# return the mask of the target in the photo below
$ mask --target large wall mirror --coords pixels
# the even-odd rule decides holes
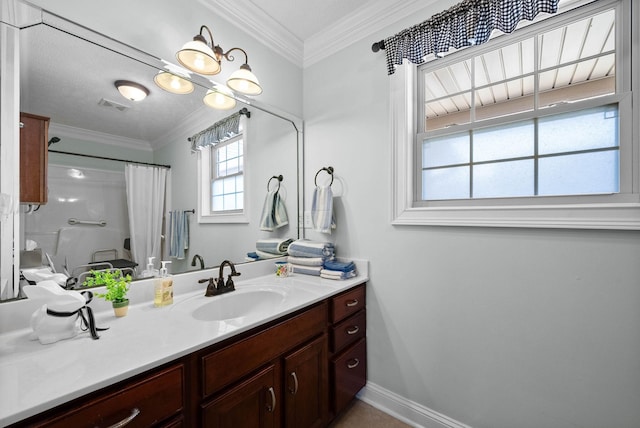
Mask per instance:
[[[161,214],[166,218],[169,211],[182,211],[188,218],[188,247],[182,258],[170,257],[165,242],[163,259],[171,260],[170,272],[176,273],[216,266],[225,258],[238,263],[247,261],[246,254],[255,250],[256,240],[269,238],[294,239],[301,237],[298,222],[301,201],[302,153],[302,120],[252,99],[237,98],[237,105],[231,110],[215,110],[203,104],[203,97],[212,84],[201,76],[191,76],[195,89],[188,95],[177,95],[164,91],[154,83],[154,76],[167,65],[162,60],[72,23],[60,17],[43,12],[37,25],[28,25],[20,29],[20,111],[50,118],[48,172],[48,203],[39,206],[22,204],[20,208],[20,236],[15,242],[23,254],[34,247],[41,250],[44,263],[48,256],[58,272],[71,272],[79,266],[89,263],[96,251],[116,249],[116,258],[125,258],[129,236],[124,161],[168,166],[166,206]],[[244,208],[248,214],[246,223],[200,222],[198,156],[204,155],[192,151],[188,138],[241,109],[250,113],[241,115],[246,141],[244,188],[247,195]],[[279,185],[290,223],[269,233],[260,229],[260,219],[268,189]],[[113,83],[118,80],[132,81],[147,87],[150,93],[142,102],[131,101],[121,96]],[[137,259],[138,271],[144,270],[146,261]],[[282,181],[272,180],[273,176],[282,176]],[[165,240],[169,239],[170,230],[166,229]]]

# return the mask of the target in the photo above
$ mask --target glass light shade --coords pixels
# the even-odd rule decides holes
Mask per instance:
[[[185,44],[181,50],[177,52],[176,56],[178,61],[186,68],[194,72],[205,75],[214,75],[220,72],[221,68],[219,63],[216,59],[214,52],[206,43],[200,41],[194,40]]]
[[[119,80],[114,83],[116,87],[122,96],[132,101],[140,101],[146,98],[150,91],[145,87],[137,83],[128,81]]]
[[[232,89],[238,92],[248,95],[258,95],[262,93],[262,89],[256,76],[248,68],[241,68],[231,74],[226,84]]]
[[[236,101],[230,94],[226,94],[224,90],[220,88],[216,88],[214,89],[208,90],[203,100],[206,105],[215,109],[224,110],[230,109],[236,107]]]
[[[194,86],[192,82],[174,74],[166,71],[160,71],[154,78],[154,82],[161,88],[169,92],[176,94],[187,94],[193,92]]]

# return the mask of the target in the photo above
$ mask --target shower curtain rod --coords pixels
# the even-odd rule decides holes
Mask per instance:
[[[157,164],[153,163],[142,162],[125,160],[121,159],[91,155],[76,153],[63,151],[53,150],[49,150],[50,153],[54,153],[70,155],[90,158],[106,160],[137,164],[153,166],[162,167],[169,169],[171,169],[170,165]]]

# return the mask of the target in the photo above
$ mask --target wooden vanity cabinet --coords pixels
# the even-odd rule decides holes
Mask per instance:
[[[365,288],[364,284],[291,314],[180,358],[171,363],[110,386],[17,423],[11,427],[108,427],[133,417],[126,427],[161,427],[165,428],[192,427],[281,427],[294,428],[325,427],[353,398],[366,382],[366,337]]]
[[[259,427],[283,426],[300,428],[325,426],[327,422],[327,345],[326,330],[328,309],[325,301],[294,316],[240,340],[205,351],[200,358],[202,386],[202,426],[219,428],[244,426]]]
[[[48,153],[48,138],[49,118],[21,112],[20,117],[21,126],[20,131],[20,203],[43,204],[47,203],[47,175]]]
[[[343,410],[353,399],[366,383],[366,315],[365,304],[366,300],[365,283],[331,298],[330,303],[330,349],[329,362],[331,401],[330,417],[333,418]]]
[[[49,412],[19,423],[14,426],[27,427],[64,428],[73,427],[105,427],[120,426],[135,427],[185,427],[183,411],[185,407],[184,387],[185,383],[185,372],[183,364],[175,364],[168,367],[120,383],[106,389],[74,401],[55,409],[53,413]]]

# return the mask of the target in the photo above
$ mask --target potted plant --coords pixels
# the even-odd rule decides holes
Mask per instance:
[[[91,287],[105,285],[106,293],[96,293],[96,296],[112,302],[112,306],[117,317],[121,317],[127,314],[129,302],[127,298],[127,292],[129,291],[130,283],[132,279],[130,275],[123,276],[121,271],[102,270],[96,271],[91,270],[91,274],[83,283],[84,286]]]

